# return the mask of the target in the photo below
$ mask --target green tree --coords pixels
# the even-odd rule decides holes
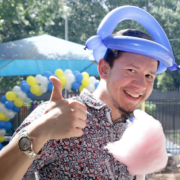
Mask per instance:
[[[22,80],[26,80],[27,76],[9,76],[7,77],[0,77],[0,92],[4,92],[11,91],[13,87],[17,85],[19,86]]]
[[[63,38],[64,36],[64,31],[61,29],[64,29],[64,12],[63,5],[61,0],[53,0],[49,1],[43,0],[10,0],[6,1],[4,0],[0,0],[0,26],[1,42],[6,42],[29,37],[47,33],[56,36]]]
[[[162,73],[158,75],[157,76],[157,82],[156,86],[158,87],[155,87],[159,90],[164,91],[166,91],[171,88],[171,89],[175,88],[175,84],[173,79],[172,76],[171,77],[168,73],[164,72],[165,73]]]

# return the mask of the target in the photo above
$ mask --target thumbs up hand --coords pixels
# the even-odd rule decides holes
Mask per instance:
[[[46,111],[44,115],[44,123],[43,127],[45,131],[47,136],[47,140],[54,139],[60,139],[74,137],[78,137],[82,135],[83,133],[82,129],[85,128],[86,124],[85,120],[87,119],[86,110],[87,112],[87,107],[83,104],[77,101],[73,100],[71,100],[63,99],[62,94],[62,85],[60,81],[55,77],[50,77],[51,82],[52,82],[54,87],[53,88],[52,94]]]

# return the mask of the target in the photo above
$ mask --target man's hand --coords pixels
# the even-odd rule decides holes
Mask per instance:
[[[87,114],[86,116],[87,107],[83,104],[77,101],[73,100],[69,100],[63,99],[62,94],[62,86],[60,80],[55,77],[51,77],[50,79],[54,85],[52,93],[49,104],[46,111],[44,115],[45,117],[44,123],[43,126],[44,130],[46,130],[48,139],[59,139],[82,136],[83,132],[82,129],[85,128],[86,124]]]

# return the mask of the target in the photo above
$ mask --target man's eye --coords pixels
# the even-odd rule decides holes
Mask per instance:
[[[147,78],[152,79],[154,78],[150,75],[146,75]]]
[[[131,69],[127,69],[131,72],[135,72],[135,70]]]

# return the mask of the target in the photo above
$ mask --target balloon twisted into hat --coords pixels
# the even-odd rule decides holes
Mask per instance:
[[[103,58],[107,50],[107,48],[117,50],[125,51],[145,55],[157,59],[160,63],[159,67],[157,71],[157,74],[164,72],[167,68],[172,71],[177,70],[177,68],[180,73],[180,67],[176,64],[172,49],[168,39],[165,33],[159,23],[155,19],[155,18],[145,11],[137,7],[133,6],[124,6],[117,8],[112,11],[105,16],[98,28],[96,36],[93,36],[87,40],[86,45],[87,49],[93,50],[93,54],[97,63],[102,58]],[[133,37],[127,36],[123,36],[111,35],[116,26],[123,20],[132,20],[136,21],[142,25],[151,35],[156,42],[154,42],[144,39]]]

